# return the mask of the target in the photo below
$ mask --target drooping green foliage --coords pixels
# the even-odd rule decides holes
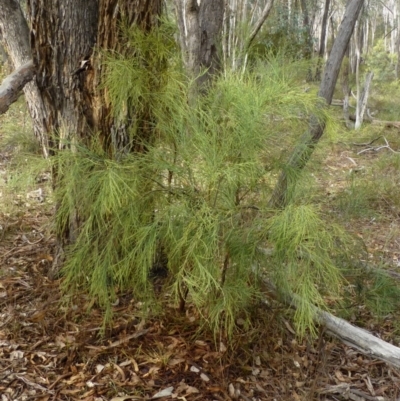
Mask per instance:
[[[326,227],[327,222],[315,206],[307,204],[297,205],[291,204],[282,211],[276,214],[270,219],[267,228],[275,250],[271,258],[273,262],[279,269],[274,270],[274,279],[283,294],[292,292],[297,295],[300,302],[296,309],[295,318],[300,332],[304,333],[308,327],[313,329],[314,305],[324,308],[326,301],[323,297],[327,295],[335,297],[340,294],[343,281],[342,273],[338,262],[341,256],[346,254],[352,240],[339,226],[332,222]]]
[[[149,302],[162,302],[162,297],[155,296],[151,279],[156,265],[161,261],[168,274],[163,290],[177,304],[191,303],[212,328],[232,334],[237,316],[245,316],[248,308],[261,297],[259,282],[260,273],[282,284],[282,291],[292,291],[301,296],[303,301],[296,316],[300,333],[313,326],[311,303],[324,307],[323,293],[329,291],[337,293],[340,289],[340,274],[335,264],[335,258],[345,247],[337,248],[340,232],[327,225],[318,210],[302,201],[295,202],[285,211],[279,213],[267,207],[283,144],[292,142],[306,126],[309,111],[318,112],[317,99],[300,88],[287,72],[294,65],[278,68],[272,59],[262,70],[239,75],[227,72],[217,80],[209,92],[189,105],[187,100],[190,89],[166,33],[161,30],[150,39],[133,35],[132,44],[136,49],[133,58],[157,48],[147,62],[153,64],[144,68],[143,63],[117,55],[107,61],[110,74],[105,81],[117,117],[125,112],[125,108],[145,102],[151,105],[151,122],[155,136],[146,146],[146,152],[128,154],[112,160],[95,140],[90,149],[77,144],[71,152],[63,151],[58,157],[60,182],[58,196],[57,230],[67,230],[72,214],[80,224],[79,235],[68,251],[64,271],[66,288],[85,287],[106,311],[106,318],[111,317],[112,303],[118,291],[131,290],[136,298]],[[273,258],[264,252],[264,248],[273,249]],[[164,66],[159,77],[156,73],[160,62]]]
[[[105,73],[102,84],[107,88],[111,103],[114,117],[121,119],[125,118],[130,108],[134,108],[139,113],[158,108],[163,100],[169,101],[171,99],[163,99],[162,95],[167,87],[171,90],[171,83],[181,80],[183,76],[180,66],[178,47],[174,39],[175,27],[165,20],[159,28],[146,32],[138,28],[122,27],[123,37],[122,45],[124,49],[123,54],[114,52],[105,54]]]

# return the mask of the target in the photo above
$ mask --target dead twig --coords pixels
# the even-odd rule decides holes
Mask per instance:
[[[382,149],[386,148],[390,150],[391,152],[396,153],[400,153],[400,152],[393,150],[390,146],[386,138],[384,136],[383,139],[384,139],[386,144],[381,146],[375,147],[371,147],[366,149],[360,150],[362,151],[357,152],[357,155],[359,155],[366,152],[370,151],[374,151],[376,152]]]

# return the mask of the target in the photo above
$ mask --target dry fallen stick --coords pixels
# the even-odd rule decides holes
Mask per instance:
[[[384,145],[376,147],[371,147],[366,149],[360,150],[362,151],[357,152],[357,155],[359,155],[366,152],[371,151],[378,151],[384,148],[386,148],[393,152],[394,153],[400,153],[400,152],[393,150],[390,146],[386,138],[384,136],[383,138],[385,141],[386,145]],[[375,141],[374,139],[373,143]]]
[[[388,399],[384,397],[378,396],[371,396],[357,389],[352,388],[350,384],[346,383],[341,383],[341,384],[330,386],[324,389],[319,391],[319,394],[338,394],[348,399],[356,401],[366,400],[371,401],[388,401]]]
[[[315,317],[315,321],[325,327],[329,334],[337,338],[345,344],[356,349],[361,353],[372,358],[376,358],[396,367],[400,368],[400,348],[393,345],[375,336],[366,330],[355,326],[343,319],[337,317],[314,306]],[[267,280],[262,279],[269,296],[292,307],[296,308],[299,303],[298,297],[292,294],[282,300],[273,284]]]

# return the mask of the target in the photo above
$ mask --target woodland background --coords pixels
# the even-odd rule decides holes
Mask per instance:
[[[398,326],[399,292],[399,204],[400,127],[399,108],[400,39],[398,1],[300,1],[200,0],[172,1],[106,0],[3,0],[0,6],[3,83],[0,87],[0,392],[3,400],[120,400],[137,399],[232,400],[399,400],[400,358]]]

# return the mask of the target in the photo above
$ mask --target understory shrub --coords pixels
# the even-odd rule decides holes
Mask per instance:
[[[145,144],[146,151],[142,153],[127,153],[112,158],[95,139],[89,147],[77,143],[68,151],[60,152],[55,159],[59,176],[57,224],[58,233],[68,230],[72,216],[80,225],[75,243],[68,247],[63,271],[65,288],[71,291],[84,287],[105,310],[106,321],[111,318],[112,304],[119,291],[129,291],[146,305],[172,301],[183,309],[188,302],[196,309],[202,320],[216,331],[232,335],[238,315],[246,317],[247,309],[262,297],[261,276],[275,281],[282,292],[290,291],[300,296],[302,301],[296,314],[296,323],[301,334],[313,326],[313,304],[325,308],[324,294],[340,294],[341,275],[335,259],[347,251],[351,242],[339,228],[324,219],[323,213],[303,199],[295,197],[291,205],[283,211],[269,209],[268,203],[284,147],[296,140],[307,127],[307,117],[312,110],[320,118],[327,118],[317,105],[316,97],[305,92],[285,71],[284,65],[277,69],[272,60],[260,70],[239,75],[227,72],[217,80],[207,93],[198,97],[195,105],[187,101],[191,83],[182,75],[179,63],[168,49],[160,50],[160,42],[156,53],[168,60],[159,78],[154,68],[142,69],[139,63],[110,56],[105,84],[109,88],[113,109],[120,115],[134,101],[151,103],[153,139]],[[151,278],[160,266],[167,272],[161,294],[155,292]],[[133,36],[137,46],[151,46]],[[121,84],[121,76],[130,78]],[[149,86],[157,78],[158,85]]]

